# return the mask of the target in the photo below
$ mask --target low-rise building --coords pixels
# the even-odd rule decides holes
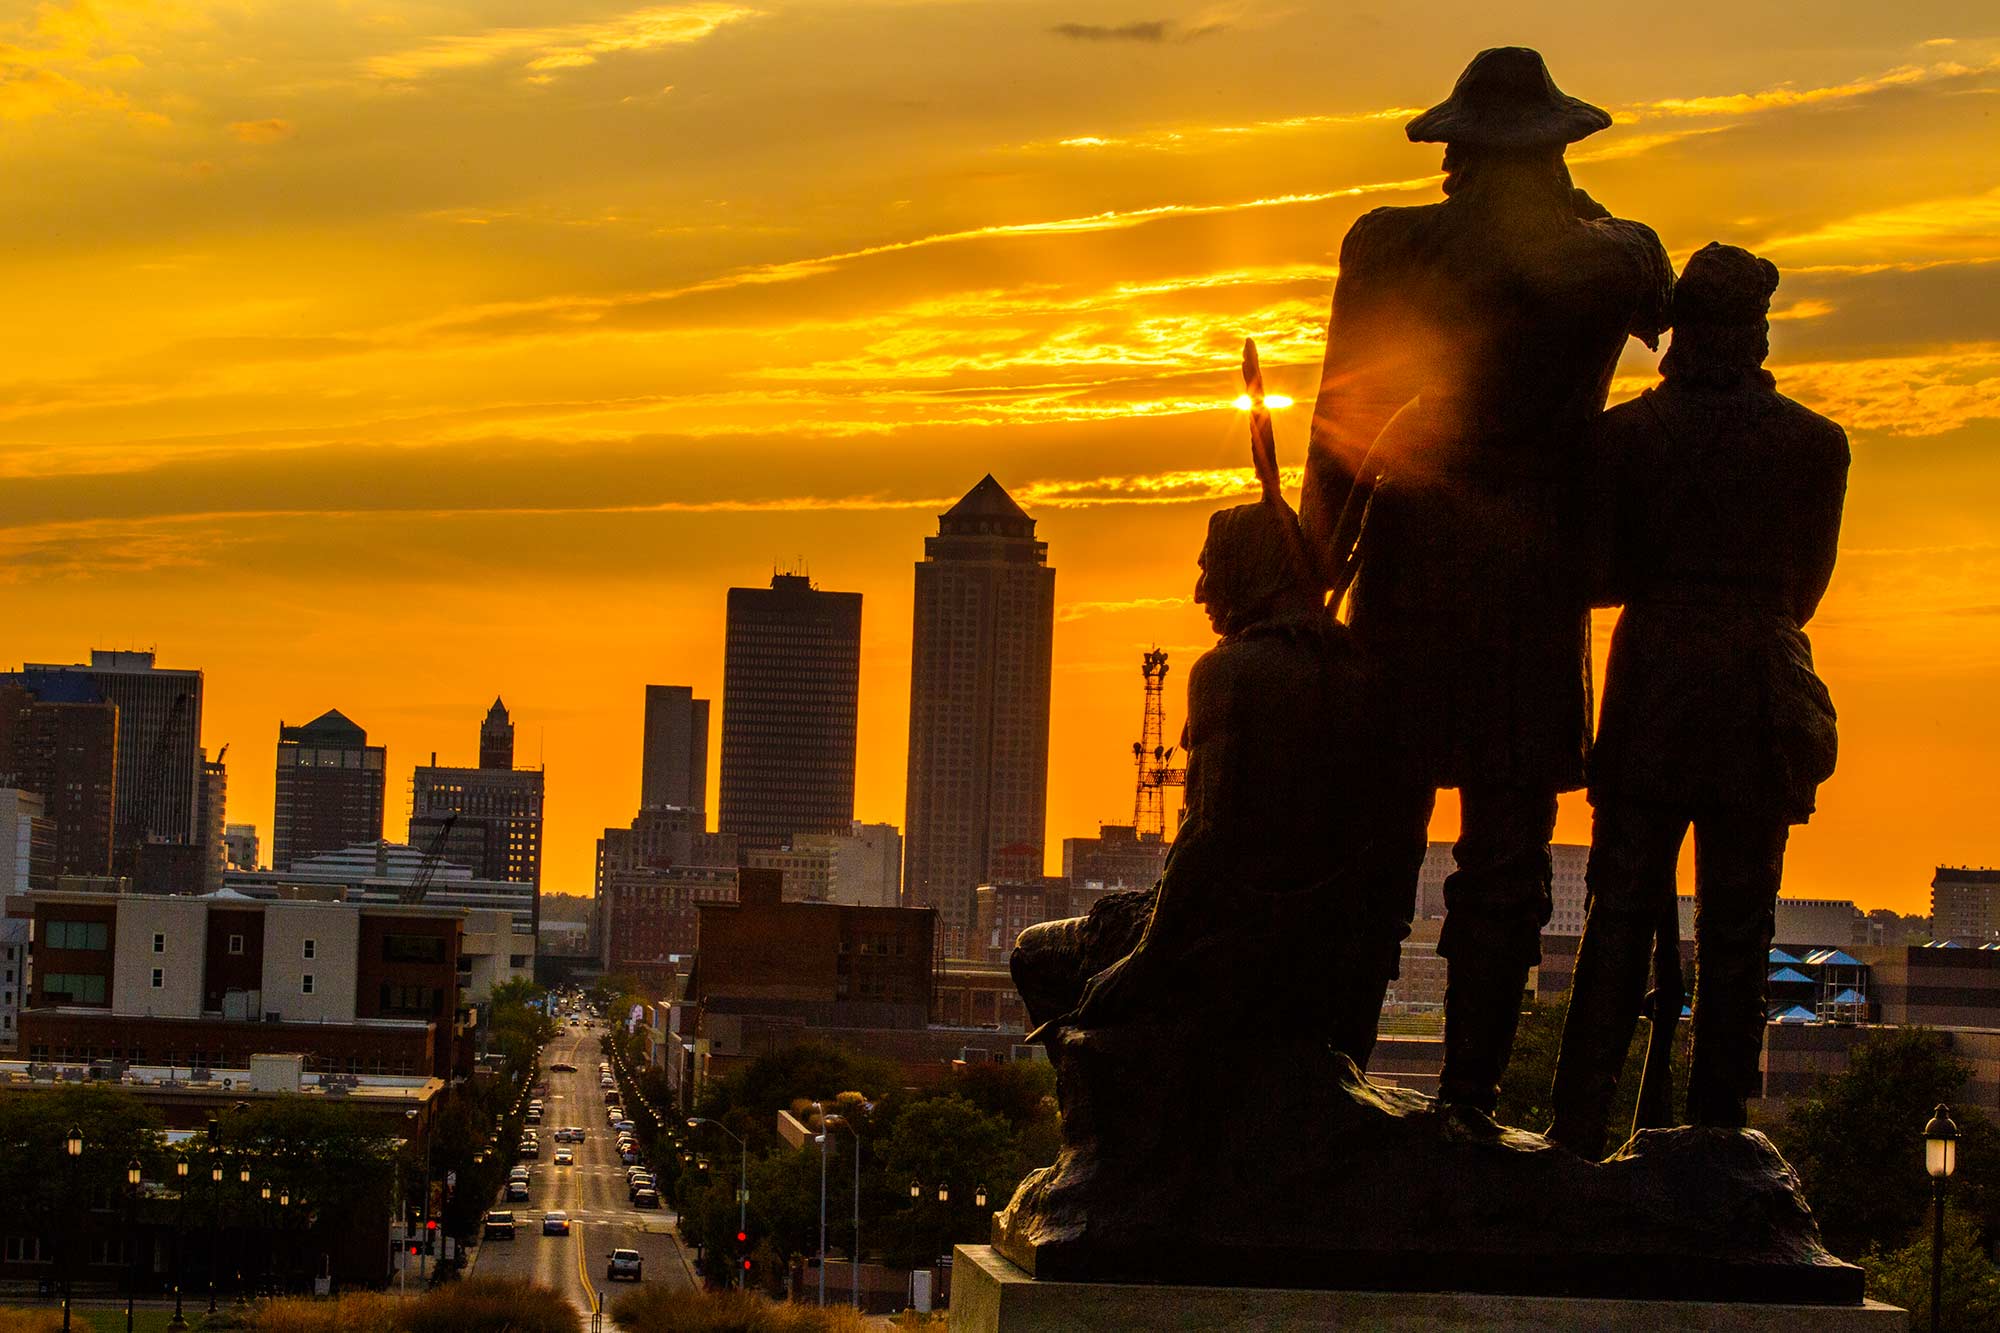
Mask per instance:
[[[1108,889],[1152,887],[1161,876],[1171,844],[1159,833],[1140,834],[1134,825],[1103,824],[1097,838],[1068,838],[1063,841],[1063,876],[1074,884],[1096,883]]]
[[[247,1063],[253,1053],[296,1053],[315,1071],[450,1076],[469,1071],[469,1053],[460,1049],[459,963],[466,914],[453,908],[251,899],[225,889],[216,895],[182,896],[48,892],[9,899],[9,913],[32,921],[31,984],[19,1022],[19,1050],[32,1061],[63,1063],[155,1064],[194,1070]]]
[[[54,820],[47,813],[43,796],[23,789],[0,786],[0,894],[14,894],[53,887],[57,869],[56,850],[57,829]]]
[[[1937,941],[1976,945],[2000,941],[2000,869],[1939,866],[1932,882],[1932,936]]]

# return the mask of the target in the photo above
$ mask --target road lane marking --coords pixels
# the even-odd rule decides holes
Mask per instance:
[[[601,1301],[587,1274],[587,1266],[581,1225],[573,1225],[572,1230],[576,1233],[578,1274],[593,1313],[601,1312]]]

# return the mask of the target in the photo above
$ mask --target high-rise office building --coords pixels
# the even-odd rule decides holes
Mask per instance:
[[[284,870],[307,858],[383,839],[387,748],[368,745],[365,730],[337,710],[329,710],[300,727],[281,724],[277,747],[272,869]]]
[[[925,541],[925,559],[916,565],[903,895],[906,905],[936,908],[947,956],[964,956],[974,924],[978,885],[1039,878],[1043,868],[1055,578],[1035,523],[989,474],[939,519],[939,533]]]
[[[0,785],[0,894],[19,894],[55,888],[55,823],[46,815],[43,799],[37,793]]]
[[[646,685],[643,736],[641,808],[673,807],[704,812],[709,728],[709,700],[693,698],[690,686]]]
[[[514,767],[514,728],[503,700],[497,696],[481,726],[480,739],[479,768],[510,770]]]
[[[113,819],[114,858],[146,841],[195,846],[200,836],[197,821],[202,762],[199,752],[202,717],[203,674],[199,670],[157,668],[153,651],[92,651],[89,665],[29,664],[23,670],[32,691],[36,676],[62,676],[89,683],[100,699],[118,708],[116,774]]]
[[[433,764],[414,769],[408,843],[423,853],[438,845],[444,860],[470,869],[477,880],[533,884],[537,890],[534,923],[538,929],[546,775],[542,769],[512,769],[512,727],[503,704],[496,700],[480,730],[480,768],[449,768]]]
[[[732,588],[728,591],[722,725],[719,830],[737,837],[742,848],[782,846],[794,832],[846,831],[853,820],[862,594],[817,590],[806,576],[777,574],[768,589]]]
[[[202,781],[197,793],[197,811],[198,843],[201,849],[203,892],[218,892],[223,886],[223,875],[227,865],[227,846],[225,841],[227,776],[225,761],[228,746],[212,761],[202,752]]]
[[[103,876],[111,874],[113,825],[117,781],[118,708],[102,700],[88,681],[67,677],[40,677],[32,690],[23,675],[0,678],[0,786],[12,786],[41,795],[46,815],[55,824],[54,870],[57,875]]]

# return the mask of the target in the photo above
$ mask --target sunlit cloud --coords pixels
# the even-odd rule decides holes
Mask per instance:
[[[590,65],[607,54],[645,51],[700,41],[725,25],[758,16],[755,9],[723,2],[649,7],[601,21],[537,27],[502,27],[475,33],[438,37],[424,45],[371,58],[364,63],[367,72],[378,79],[406,82],[504,61],[520,61],[521,67],[538,75]]]
[[[1941,198],[1858,214],[1799,234],[1769,238],[1760,244],[1763,251],[1791,251],[1810,247],[1835,249],[1916,248],[1932,251],[1970,245],[1988,249],[2000,248],[2000,186],[1976,195]]]
[[[241,142],[251,144],[269,144],[291,137],[296,131],[296,125],[291,121],[280,118],[268,118],[257,120],[232,122],[229,126],[230,133]]]
[[[65,4],[51,1],[36,5],[33,18],[0,23],[0,121],[24,121],[71,111],[110,111],[144,125],[163,126],[169,119],[157,110],[141,107],[113,85],[114,80],[131,75],[140,65],[134,54],[113,49],[111,30],[97,7],[83,0]]]
[[[1635,104],[1623,109],[1635,120],[1656,116],[1735,116],[1861,98],[1888,90],[1954,80],[2000,71],[2000,56],[1989,60],[1971,65],[1953,61],[1922,65],[1905,65],[1838,84],[1804,88],[1782,85],[1753,92],[1663,99]]]
[[[1072,602],[1060,604],[1056,610],[1056,620],[1063,622],[1072,622],[1100,616],[1128,612],[1150,612],[1183,608],[1191,604],[1192,599],[1188,597],[1140,597],[1127,599]]]

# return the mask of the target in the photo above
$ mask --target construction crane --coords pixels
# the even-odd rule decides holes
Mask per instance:
[[[448,839],[457,817],[456,813],[447,815],[427,846],[417,871],[411,881],[401,887],[398,896],[399,903],[408,905],[421,904],[427,896],[428,890],[442,857]]]
[[[1144,702],[1141,739],[1132,746],[1137,773],[1134,824],[1138,836],[1166,837],[1165,789],[1184,786],[1186,779],[1186,765],[1175,763],[1176,755],[1174,747],[1164,745],[1164,683],[1168,668],[1168,653],[1155,647],[1143,656]]]

